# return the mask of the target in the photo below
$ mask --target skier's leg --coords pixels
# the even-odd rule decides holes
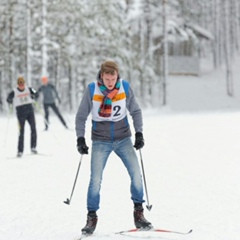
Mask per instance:
[[[60,113],[59,109],[58,108],[54,102],[52,105],[51,103],[51,106],[53,110],[60,120],[65,127],[67,127],[66,123],[61,114]]]
[[[100,195],[100,191],[102,179],[103,171],[105,167],[108,157],[112,150],[112,144],[111,142],[101,141],[93,141],[92,145],[91,162],[91,174],[90,181],[88,189],[87,201],[87,205],[88,211],[96,211],[99,209]]]
[[[133,147],[133,146],[132,142],[130,138],[126,138],[120,141],[119,141],[117,146],[114,151],[121,159],[127,170],[131,180],[131,197],[134,203],[142,203],[144,202],[143,197],[143,186],[141,172],[136,153]]]
[[[134,150],[132,142],[130,138],[126,138],[120,141],[119,141],[117,146],[114,151],[121,159],[127,169],[128,172],[131,179],[131,190],[132,198],[134,205],[134,210],[133,214],[134,218],[134,221],[136,228],[145,228],[147,229],[152,228],[152,224],[148,221],[145,218],[143,213],[144,211],[142,205],[144,201],[143,196],[143,186],[141,172],[136,153],[136,151]]]
[[[35,152],[36,150],[37,141],[37,137],[36,124],[35,117],[33,109],[29,112],[28,118],[29,119],[27,119],[30,126],[31,132],[31,137],[30,144],[31,150]]]
[[[44,115],[45,119],[45,130],[49,129],[48,128],[49,122],[49,104],[44,104],[44,108],[45,116]]]
[[[23,115],[22,117],[22,113],[19,117],[18,115],[18,125],[19,129],[18,144],[18,153],[23,153],[24,147],[24,133],[25,123],[25,119]]]
[[[87,220],[86,224],[84,228],[82,228],[82,233],[85,234],[92,234],[94,231],[96,227],[98,221],[98,217],[96,213],[96,212],[99,208],[100,198],[100,191],[102,179],[103,171],[106,165],[107,160],[112,150],[112,143],[110,142],[93,141],[92,145],[91,166],[91,174],[90,181],[88,189],[87,202],[87,207],[88,211]]]

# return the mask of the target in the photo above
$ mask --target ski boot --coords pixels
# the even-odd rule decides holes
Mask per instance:
[[[145,230],[153,228],[152,224],[146,220],[143,213],[144,209],[143,210],[142,204],[135,204],[134,209],[134,214],[133,212],[134,217],[134,221],[136,228],[140,229],[138,228],[147,229]]]
[[[21,158],[23,154],[23,152],[18,152],[17,155],[18,158]]]
[[[93,212],[89,212],[87,216],[87,221],[85,227],[81,230],[83,235],[91,235],[94,231],[96,227],[98,219],[98,217],[95,211]]]
[[[36,149],[37,148],[31,148],[32,155],[33,154],[37,154],[38,153]]]

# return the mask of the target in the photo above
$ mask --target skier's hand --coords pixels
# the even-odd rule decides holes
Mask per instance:
[[[13,112],[13,104],[9,104],[8,107],[9,105],[9,113],[12,114]]]
[[[9,105],[13,104],[13,100],[9,98],[8,97],[7,101]]]
[[[80,154],[88,154],[88,149],[90,148],[86,145],[85,138],[83,137],[79,137],[77,140],[77,148]]]
[[[135,135],[135,142],[134,146],[136,149],[137,150],[143,148],[144,144],[144,140],[143,135],[141,132],[137,132]]]

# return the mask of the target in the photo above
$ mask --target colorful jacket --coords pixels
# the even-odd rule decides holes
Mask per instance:
[[[96,98],[99,98],[99,95],[103,95],[100,91],[98,86],[95,82],[94,93],[92,93],[92,89],[93,83],[89,84],[84,93],[77,113],[76,115],[75,124],[77,138],[85,136],[86,121],[90,113],[92,114],[92,129],[91,138],[93,141],[97,140],[104,141],[108,141],[121,140],[132,135],[131,134],[130,126],[128,120],[127,113],[127,109],[133,120],[133,124],[135,132],[142,132],[143,129],[142,114],[141,110],[137,102],[133,92],[129,84],[127,91],[123,84],[124,80],[120,79],[121,85],[119,94],[117,95],[115,101],[117,102],[120,98],[121,104],[121,109],[122,113],[119,119],[112,116],[109,118],[97,118],[97,107]],[[117,98],[120,93],[121,97]],[[111,114],[114,115],[114,112]],[[125,97],[122,96],[125,95]]]

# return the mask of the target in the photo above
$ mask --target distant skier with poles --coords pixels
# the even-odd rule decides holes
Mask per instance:
[[[24,134],[25,122],[28,121],[31,131],[31,138],[30,143],[31,151],[33,154],[37,154],[36,146],[37,144],[37,137],[36,124],[34,111],[33,104],[34,99],[36,99],[37,95],[37,94],[36,90],[31,87],[27,87],[25,84],[25,80],[21,75],[17,80],[17,87],[14,89],[8,94],[7,101],[10,104],[14,104],[14,105],[16,109],[17,120],[18,118],[19,129],[18,148],[17,157],[22,157],[24,149]]]
[[[39,88],[38,90],[38,94],[40,94],[42,91],[43,97],[43,103],[45,115],[45,130],[48,130],[49,124],[49,107],[51,107],[60,120],[62,124],[63,124],[65,128],[69,128],[68,127],[57,106],[55,103],[55,99],[57,98],[59,102],[60,105],[61,101],[58,94],[58,93],[54,85],[50,83],[49,82],[47,77],[45,76],[43,76],[41,80],[42,80],[42,84]]]
[[[85,140],[85,126],[88,116],[91,111],[92,119],[92,128],[91,175],[88,189],[87,200],[87,221],[85,226],[82,230],[82,234],[92,234],[96,228],[98,217],[96,213],[99,208],[100,198],[100,191],[103,171],[107,162],[109,155],[113,151],[119,156],[127,170],[131,180],[131,197],[134,207],[133,215],[136,228],[143,228],[148,229],[152,228],[151,223],[145,219],[143,212],[144,210],[142,205],[144,201],[143,197],[144,193],[142,179],[141,171],[136,153],[133,147],[140,150],[144,145],[142,115],[141,109],[136,101],[133,91],[128,82],[120,78],[118,65],[112,61],[104,61],[97,76],[97,81],[89,84],[84,93],[76,116],[76,122],[77,148],[80,154],[88,154],[88,147]],[[135,144],[133,145],[131,139],[131,132],[127,117],[127,109],[132,117],[135,131]]]

